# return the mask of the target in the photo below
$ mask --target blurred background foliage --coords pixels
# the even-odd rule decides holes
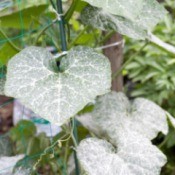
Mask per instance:
[[[60,36],[57,22],[55,21],[56,17],[55,13],[52,8],[49,0],[2,0],[0,3],[0,76],[3,77],[6,71],[6,65],[9,59],[23,48],[29,45],[36,45],[46,47],[53,53],[60,51]],[[126,62],[135,54],[134,58],[125,66],[122,72],[125,80],[125,91],[131,98],[138,97],[144,97],[152,100],[167,110],[175,117],[175,56],[159,47],[147,41],[138,41],[125,37],[124,58],[124,62]],[[41,153],[59,138],[64,137],[64,132],[60,133],[51,140],[43,133],[36,136],[36,127],[31,121],[22,121],[16,126],[11,128],[10,131],[0,137],[0,156],[8,156],[23,153],[27,156],[24,158],[27,162],[27,166],[31,167],[36,163],[39,158]],[[80,15],[81,10],[86,6],[86,2],[80,1],[73,16],[70,20],[70,24],[66,26],[68,48],[78,45],[88,45],[94,47],[100,47],[110,37],[113,32],[110,31],[104,35],[101,31],[88,26],[84,26],[81,22]],[[66,166],[72,151],[68,151],[72,144],[71,142],[64,142],[63,145],[49,148],[47,154],[45,154],[39,163],[37,172],[41,174],[45,173],[51,175],[57,174],[66,175],[68,167]],[[165,42],[175,45],[175,0],[165,0],[163,2],[169,13],[162,22],[154,29],[153,33]],[[175,175],[175,132],[173,128],[170,128],[170,133],[166,137],[161,134],[153,142],[158,145],[167,156],[169,161],[162,171],[162,175]],[[78,139],[80,140],[90,133],[85,129],[79,125],[78,129],[80,134]],[[72,1],[70,0],[64,0],[64,11],[66,12]],[[22,135],[20,131],[21,127],[24,129]],[[90,108],[86,108],[83,112],[87,112]],[[55,154],[57,156],[53,158],[53,150]],[[146,44],[143,50],[139,50]],[[22,166],[21,160],[18,165]]]

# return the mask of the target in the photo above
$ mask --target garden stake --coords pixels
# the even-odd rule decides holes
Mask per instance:
[[[67,51],[67,43],[66,39],[65,24],[63,13],[62,2],[61,0],[57,0],[57,10],[59,17],[58,19],[60,32],[61,39],[62,51]],[[78,139],[78,135],[77,132],[76,123],[75,119],[70,120],[72,121],[71,124],[72,122],[72,127],[74,127],[73,130],[73,137],[74,137],[77,143]],[[75,167],[75,169],[76,175],[79,175],[80,174],[79,171],[78,161],[76,153],[76,151],[74,151]]]

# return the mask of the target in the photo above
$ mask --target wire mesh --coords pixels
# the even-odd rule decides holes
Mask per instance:
[[[24,23],[24,16],[22,8],[22,5],[29,2],[28,0],[14,0],[16,1],[10,0],[0,0],[0,17],[2,11],[6,11],[7,12],[11,10],[15,2],[15,7],[19,9],[17,9],[18,15],[18,20],[14,22],[19,23],[20,28],[17,30],[17,34],[13,34],[12,36],[8,36],[8,38],[4,38],[0,33],[0,49],[2,49],[2,47],[10,41],[14,42],[18,40],[19,42],[20,40],[21,47],[24,48],[26,44],[24,40],[24,37],[31,34],[34,31],[32,30],[25,30]],[[31,160],[35,158],[39,158],[43,153],[44,152],[39,152],[34,155],[30,156],[27,155],[27,144],[25,141],[24,133],[25,127],[29,127],[28,126],[24,126],[19,129],[21,136],[21,142],[22,144],[25,148],[25,153],[24,157],[26,157],[17,165],[20,166],[27,165],[30,161]],[[6,67],[3,62],[1,58],[0,59],[0,78],[5,78],[6,74]],[[11,99],[0,105],[0,109],[1,109],[12,103],[15,100]],[[6,169],[7,171],[11,168],[14,168],[12,167],[3,167],[3,169],[0,169],[0,175],[3,174],[3,175],[6,174]],[[50,123],[50,131],[51,135],[50,140],[50,144],[52,144],[53,143],[52,126]],[[5,141],[1,141],[8,135],[6,134],[4,135],[0,135],[0,143]],[[25,107],[23,107],[23,111],[21,116],[20,117],[22,121],[24,119]],[[59,161],[61,160],[59,158],[57,162],[58,164],[59,165],[64,163]],[[45,26],[41,26],[37,29],[43,30],[41,29],[46,27]],[[8,56],[8,51],[6,56],[7,58]],[[54,148],[52,151],[54,155]],[[48,3],[48,0],[46,0],[46,3]],[[0,24],[0,29],[1,27],[1,22]],[[36,174],[40,174],[38,173],[36,172]],[[0,157],[1,159],[1,154]],[[0,97],[1,99],[1,95]]]

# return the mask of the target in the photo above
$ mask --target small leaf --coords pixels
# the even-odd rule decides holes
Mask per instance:
[[[109,142],[95,138],[90,138],[83,140],[80,144],[77,149],[78,157],[82,166],[88,175],[96,175],[100,174],[107,175],[159,175],[161,168],[166,162],[166,157],[154,146],[152,144],[149,140],[135,133],[131,132],[124,132],[120,133],[121,137],[118,140],[117,149],[110,144]]]
[[[21,120],[15,127],[11,128],[10,133],[10,138],[14,141],[18,141],[22,142],[20,141],[25,138],[25,139],[29,139],[31,137],[35,136],[36,132],[36,128],[33,122],[32,122],[28,120]]]
[[[93,49],[84,47],[77,47],[68,52],[67,56],[62,58],[60,65],[61,72],[58,71],[57,65],[51,54],[46,50],[42,48],[36,47],[30,47],[25,49],[11,59],[8,64],[7,77],[5,88],[5,94],[19,99],[25,105],[39,115],[57,125],[61,125],[68,121],[69,118],[73,116],[90,102],[94,100],[96,96],[104,94],[108,92],[110,88],[111,84],[111,73],[110,64],[107,58],[101,54],[97,53]]]

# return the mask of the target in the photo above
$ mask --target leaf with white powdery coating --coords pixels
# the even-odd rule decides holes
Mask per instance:
[[[112,92],[98,98],[93,112],[85,115],[86,119],[79,117],[84,126],[96,133],[101,133],[102,138],[105,134],[108,141],[91,138],[85,140],[81,142],[77,150],[79,160],[82,166],[88,175],[94,175],[98,174],[111,175],[159,175],[161,171],[161,167],[166,163],[166,158],[164,154],[156,147],[149,141],[156,137],[159,132],[167,134],[168,130],[167,117],[167,113],[156,104],[148,100],[142,98],[138,98],[133,101],[129,101],[127,97],[122,93]],[[88,120],[88,125],[83,123]],[[95,131],[93,126],[97,126],[96,127]],[[170,116],[168,116],[171,120]]]
[[[143,28],[139,25],[136,24],[138,23],[134,23],[130,20],[123,17],[114,15],[106,12],[102,9],[90,6],[88,6],[82,11],[81,15],[81,19],[84,24],[89,25],[102,30],[113,30],[118,32],[121,34],[126,35],[132,38],[141,39],[142,39],[146,38],[147,34],[147,33],[144,28]]]
[[[105,10],[105,11],[115,15],[121,16],[127,18],[135,20],[134,19],[136,18],[143,8],[143,6],[144,0],[112,0],[103,0],[103,2],[100,0],[84,0],[93,6],[101,8]]]
[[[140,8],[137,8],[138,3],[135,1],[133,1],[131,6],[130,2],[126,1],[124,2],[128,4],[123,8],[122,9],[122,13],[117,13],[118,11],[117,10],[113,12],[113,8],[119,8],[115,6],[115,3],[121,3],[120,0],[111,0],[111,2],[106,0],[108,5],[105,4],[97,1],[85,0],[95,7],[87,6],[83,11],[81,17],[84,24],[93,26],[93,27],[105,30],[111,29],[117,31],[122,34],[126,35],[133,38],[139,39],[143,39],[147,37],[148,37],[148,32],[153,29],[154,26],[165,16],[167,12],[161,4],[160,4],[155,0],[151,0],[139,1],[140,5]],[[124,15],[131,11],[134,15],[135,13],[137,14],[133,16],[131,15]]]
[[[67,55],[63,57],[60,64],[60,68],[61,72],[59,72],[55,61],[50,53],[46,50],[42,48],[36,47],[30,47],[25,49],[11,59],[8,64],[7,75],[7,79],[5,87],[5,94],[19,99],[27,107],[31,109],[45,119],[58,125],[61,125],[68,121],[69,118],[72,117],[86,105],[90,102],[94,100],[96,96],[101,95],[106,93],[110,90],[111,82],[111,75],[110,64],[107,58],[101,54],[97,53],[93,49],[84,47],[77,47],[69,51]]]
[[[122,93],[111,92],[103,96],[98,98],[97,101],[95,108],[91,115],[95,123],[105,132],[111,137],[113,137],[113,133],[116,133],[121,130],[132,131],[134,131],[146,137],[151,140],[156,137],[159,132],[162,132],[163,134],[167,134],[168,132],[167,116],[165,111],[153,102],[146,99],[140,98],[135,99],[134,101],[130,102],[126,96]]]
[[[110,175],[159,175],[161,168],[166,162],[166,157],[154,146],[153,146],[149,140],[135,133],[129,132],[123,132],[118,144],[117,149],[113,146],[109,142],[95,138],[90,138],[83,140],[80,144],[77,149],[77,154],[81,164],[84,169],[88,175],[98,175],[96,174]]]

